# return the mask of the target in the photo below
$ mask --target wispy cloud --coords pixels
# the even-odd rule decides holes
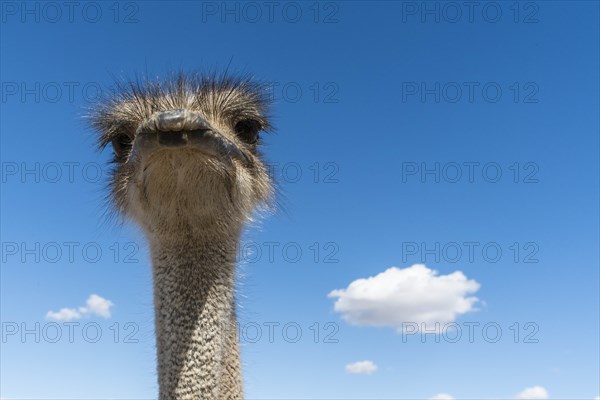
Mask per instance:
[[[343,319],[354,325],[401,328],[403,323],[423,323],[428,327],[438,323],[442,324],[453,322],[460,315],[473,311],[477,298],[468,295],[475,293],[480,287],[479,283],[466,277],[460,270],[447,275],[439,275],[437,271],[430,269],[421,263],[403,269],[392,267],[377,275],[363,279],[358,279],[350,283],[347,288],[334,290],[329,293],[327,297],[336,298],[334,310],[342,314]]]
[[[548,391],[544,387],[538,386],[534,386],[525,389],[517,394],[514,399],[523,400],[545,400],[549,398]]]
[[[79,319],[85,316],[90,316],[97,315],[106,318],[110,318],[111,314],[110,309],[114,305],[111,301],[93,293],[86,301],[86,306],[82,306],[77,308],[61,308],[58,312],[48,311],[46,315],[46,319],[58,321],[69,321]]]
[[[365,361],[360,361],[349,364],[348,363],[345,367],[346,372],[352,374],[364,374],[369,375],[375,372],[378,368],[374,362],[367,360],[363,360]]]
[[[429,400],[454,400],[454,398],[452,395],[445,393],[440,393],[430,398]]]

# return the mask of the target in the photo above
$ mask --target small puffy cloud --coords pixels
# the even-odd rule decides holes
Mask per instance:
[[[103,298],[93,293],[86,301],[87,307],[80,307],[80,312],[84,314],[88,314],[97,315],[101,316],[105,318],[110,318],[110,307],[114,305],[111,301]]]
[[[105,318],[111,318],[110,308],[114,305],[111,301],[93,293],[86,301],[86,306],[79,307],[78,309],[70,308],[61,308],[58,312],[48,311],[45,317],[50,320],[61,321],[69,321],[81,318],[85,316],[99,315]]]
[[[548,391],[544,387],[538,386],[534,386],[525,389],[516,395],[514,399],[523,400],[545,400],[549,398]]]
[[[81,314],[77,310],[68,308],[61,308],[58,312],[48,311],[46,315],[47,319],[58,321],[69,321],[81,318]]]
[[[346,365],[345,368],[346,372],[352,374],[364,374],[369,375],[375,372],[378,368],[374,362],[367,360],[363,360],[365,361],[360,361]]]
[[[443,276],[422,264],[416,264],[404,269],[392,267],[377,275],[351,282],[347,288],[334,290],[329,293],[327,297],[336,298],[334,310],[342,314],[342,318],[351,324],[380,327],[395,327],[401,329],[403,323],[425,324],[426,327],[453,322],[460,315],[473,311],[478,299],[470,295],[479,290],[480,286],[475,280],[468,279],[460,270]]]
[[[429,400],[454,400],[454,398],[452,395],[445,393],[440,393],[430,398]]]

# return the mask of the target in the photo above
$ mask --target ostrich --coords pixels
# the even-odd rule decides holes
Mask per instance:
[[[243,399],[241,367],[234,298],[236,251],[243,228],[259,210],[269,208],[272,196],[272,184],[258,148],[260,144],[259,132],[270,130],[267,112],[269,101],[265,86],[246,77],[207,76],[179,74],[163,82],[132,83],[99,105],[91,114],[91,124],[100,134],[99,145],[101,149],[112,143],[114,151],[114,167],[110,188],[116,211],[140,225],[151,248],[158,373],[159,398],[172,400],[195,399]]]

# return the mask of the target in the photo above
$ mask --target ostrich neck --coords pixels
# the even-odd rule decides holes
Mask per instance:
[[[219,229],[210,230],[204,229],[204,233],[211,231],[211,235],[188,233],[185,241],[154,238],[151,242],[153,265],[155,317],[157,341],[159,396],[161,400],[208,399],[242,399],[241,373],[236,326],[234,295],[235,256],[240,232],[218,235]],[[177,233],[178,238],[183,237],[182,232]]]

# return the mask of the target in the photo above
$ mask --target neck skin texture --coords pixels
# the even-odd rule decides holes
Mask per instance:
[[[175,235],[155,235],[150,238],[153,263],[155,318],[157,341],[159,396],[160,400],[215,399],[243,399],[243,394],[234,295],[234,282],[236,262],[236,250],[240,235],[239,229],[229,234],[218,234],[222,229],[209,230],[205,228],[200,233],[188,232],[184,241],[169,239]],[[179,231],[177,237],[184,236]]]

